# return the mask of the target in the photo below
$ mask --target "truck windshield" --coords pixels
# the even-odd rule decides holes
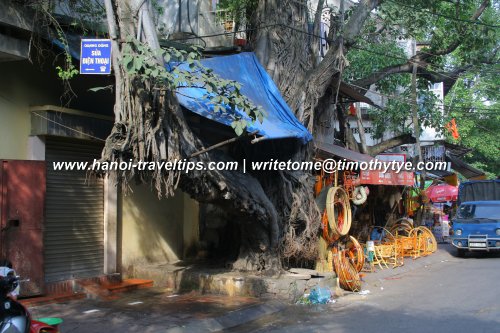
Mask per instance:
[[[458,218],[467,219],[500,219],[500,204],[484,204],[464,204],[460,206],[457,215]]]

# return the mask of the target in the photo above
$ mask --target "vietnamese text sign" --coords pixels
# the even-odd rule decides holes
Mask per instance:
[[[385,185],[391,185],[414,186],[414,173],[407,171],[402,171],[398,173],[394,171],[385,172],[373,170],[374,171],[367,170],[365,171],[361,170],[359,178],[359,184]]]
[[[80,74],[111,74],[111,40],[107,39],[82,39],[81,42],[80,65]]]

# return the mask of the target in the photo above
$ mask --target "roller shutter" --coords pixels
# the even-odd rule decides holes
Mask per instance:
[[[102,146],[89,141],[61,139],[46,137],[47,178],[46,203],[46,222],[44,230],[44,240],[45,278],[46,282],[52,282],[70,279],[97,276],[103,273],[104,248],[103,244],[104,234],[103,222],[104,218],[104,189],[102,180],[90,179],[85,171],[54,170],[52,162],[59,161],[72,162],[91,161],[95,158],[99,158]]]

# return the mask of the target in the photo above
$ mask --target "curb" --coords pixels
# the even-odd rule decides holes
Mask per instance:
[[[75,300],[84,299],[88,296],[85,293],[79,292],[77,293],[56,294],[52,295],[39,297],[35,297],[23,299],[20,300],[20,303],[28,307],[33,307],[45,305],[50,304],[65,302]]]
[[[168,333],[215,332],[238,326],[258,319],[261,317],[266,316],[281,311],[286,307],[283,303],[276,301],[271,301],[264,304],[255,305],[242,309],[232,311],[224,315],[218,317],[199,320],[191,320],[184,325],[170,328],[165,331]]]

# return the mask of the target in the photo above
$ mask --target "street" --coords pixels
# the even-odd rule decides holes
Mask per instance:
[[[138,291],[121,295],[118,300],[99,301],[91,299],[37,307],[32,310],[34,317],[47,316],[58,316],[64,319],[62,332],[84,333],[93,332],[159,332],[173,329],[177,332],[196,332],[215,331],[226,328],[226,332],[349,332],[477,332],[496,331],[500,321],[500,304],[498,300],[497,284],[500,279],[500,255],[495,253],[477,253],[461,258],[455,257],[454,249],[448,244],[441,244],[438,252],[428,257],[415,260],[407,259],[403,267],[383,270],[365,274],[363,288],[368,294],[347,293],[333,304],[323,305],[283,305],[279,311],[263,312],[258,309],[259,317],[251,321],[256,311],[240,310],[265,305],[272,302],[242,297],[180,295],[172,296],[155,289]],[[215,323],[211,318],[222,318],[226,326]],[[238,313],[234,310],[248,311]]]
[[[60,0],[0,1],[0,275],[0,333],[50,330],[59,333],[324,332],[500,332],[500,90],[500,0],[278,0]],[[468,248],[499,253],[463,253]]]
[[[444,245],[434,256],[433,264],[423,266],[404,273],[379,279],[367,276],[368,281],[363,288],[371,291],[368,295],[362,296],[354,294],[341,298],[334,305],[310,306],[294,306],[273,317],[263,318],[259,321],[228,331],[233,332],[455,332],[479,332],[498,331],[500,323],[500,303],[498,299],[498,282],[500,278],[500,255],[493,253],[479,253],[469,254],[464,259],[455,257],[455,250],[448,245]]]

